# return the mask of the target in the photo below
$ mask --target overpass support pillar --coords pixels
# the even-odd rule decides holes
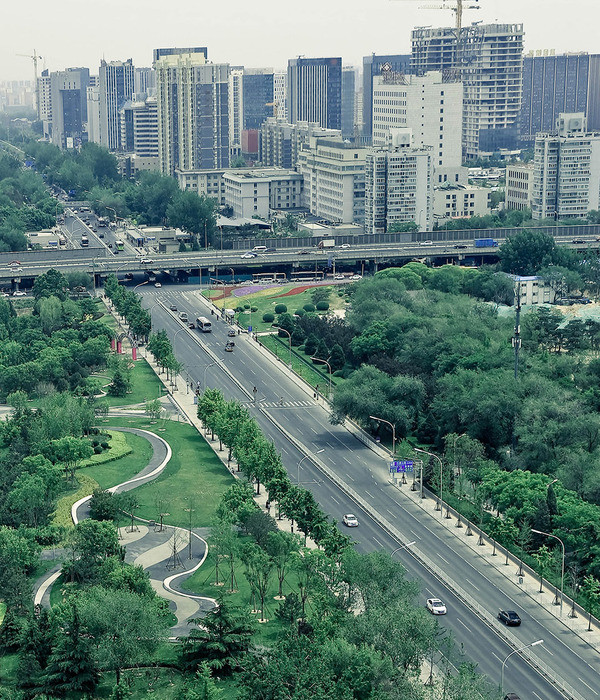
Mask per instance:
[[[137,347],[134,345],[132,348],[132,360],[135,361],[137,360]]]
[[[111,350],[114,351],[116,346],[116,343],[115,338],[111,338],[110,342],[111,346]]]
[[[122,354],[122,345],[121,341],[118,341],[117,344],[117,354]]]

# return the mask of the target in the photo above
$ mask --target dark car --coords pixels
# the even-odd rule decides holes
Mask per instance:
[[[228,331],[228,335],[229,337],[233,337],[236,336],[236,331],[234,328],[230,328]]]
[[[189,324],[188,322],[188,328],[191,329],[195,329],[196,327],[194,322],[190,322]]]
[[[170,310],[176,312],[177,310],[177,306],[175,304],[171,304],[170,306]]]
[[[508,693],[504,696],[504,700],[520,700],[520,696],[519,696],[515,693],[510,692],[512,693]]]
[[[457,244],[453,246],[455,247],[453,248],[458,249],[466,249],[468,246],[464,244]]]
[[[277,248],[268,248],[263,252],[268,253],[273,253],[277,252],[276,249]]]
[[[521,619],[518,614],[514,611],[508,611],[500,610],[497,617],[503,623],[508,626],[517,626],[521,625]]]
[[[573,239],[572,242],[574,244],[580,245],[586,243],[586,241],[582,239]]]
[[[235,343],[231,341],[228,341],[225,346],[225,348],[224,348],[226,352],[233,352]]]

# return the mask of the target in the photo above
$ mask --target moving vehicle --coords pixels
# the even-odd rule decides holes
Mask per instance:
[[[334,248],[335,246],[335,239],[324,239],[319,242],[316,247],[320,250],[328,248]]]
[[[362,275],[358,274],[355,274],[350,277],[351,280],[360,280],[362,279]]]
[[[480,239],[475,239],[475,247],[477,248],[494,247],[498,247],[499,244],[498,241],[492,238],[482,238]]]
[[[257,256],[257,254],[252,252],[248,252],[243,254],[240,256],[242,259],[247,259],[256,258]]]
[[[124,243],[122,240],[118,239],[115,242],[115,246],[118,251],[123,251],[124,249]]]
[[[26,292],[24,291],[17,291],[13,292],[13,294],[14,297],[21,297],[26,296]]]
[[[433,245],[433,241],[431,240],[426,240],[421,242],[421,245],[426,245],[428,246]]]
[[[237,335],[235,329],[231,328],[228,331],[228,336],[230,337],[234,337]]]
[[[336,280],[344,280],[345,278],[343,274],[338,274],[333,278]]]
[[[343,517],[343,523],[348,527],[357,527],[358,525],[358,520],[355,515],[351,514],[345,514]]]
[[[177,310],[177,306],[175,304],[171,304],[169,308],[171,309],[169,310],[176,312]]]
[[[21,266],[21,262],[17,260],[14,260],[10,262],[8,264],[9,267],[19,267]]]
[[[226,352],[233,352],[234,347],[234,343],[232,341],[228,341],[225,346],[225,348],[224,348]]]
[[[340,245],[340,249],[348,249],[352,246],[351,245],[347,243],[343,243],[345,244]]]
[[[455,250],[456,249],[466,249],[469,247],[465,244],[457,244],[453,246]]]
[[[504,700],[520,700],[520,696],[519,696],[515,693],[510,692],[512,693],[508,693],[504,696]]]
[[[88,247],[89,245],[89,240],[88,236],[84,235],[82,235],[81,238],[81,246],[84,247]]]
[[[211,322],[208,318],[201,316],[196,319],[196,325],[198,329],[202,332],[212,332],[212,326]]]
[[[162,286],[163,285],[159,282],[157,282],[153,285],[157,288],[161,288]]]
[[[266,248],[264,252],[267,253],[273,253],[277,252],[276,248]]]
[[[140,263],[145,264],[151,264],[154,262],[153,259],[149,258],[141,258]]]
[[[515,611],[510,611],[500,610],[497,617],[503,623],[508,626],[517,626],[521,625],[521,619]]]
[[[254,246],[252,250],[252,252],[257,252],[255,253],[263,252],[267,252],[268,249],[267,246],[261,245],[257,246]]]
[[[179,313],[179,319],[184,322],[188,322],[188,316],[186,312],[183,311]]]
[[[188,328],[191,329],[195,329],[196,327],[195,323],[193,322],[189,322],[188,324]]]
[[[444,603],[439,599],[435,598],[431,598],[426,600],[426,608],[434,615],[443,615],[447,613],[447,609]]]

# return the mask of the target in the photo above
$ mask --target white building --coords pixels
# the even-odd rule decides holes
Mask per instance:
[[[373,146],[385,146],[389,140],[390,129],[408,128],[412,130],[414,148],[431,146],[436,168],[460,168],[462,164],[462,137],[460,129],[456,128],[463,121],[463,85],[452,76],[438,71],[433,71],[421,76],[400,74],[385,70],[382,75],[373,77]]]
[[[141,95],[141,98],[127,101],[120,111],[121,145],[121,151],[130,154],[134,154],[143,159],[154,159],[154,170],[159,168],[158,118],[156,97],[145,98]]]
[[[243,120],[243,77],[244,71],[243,67],[234,66],[230,68],[229,77],[229,93],[228,97],[229,113],[229,134],[230,148],[235,149],[236,153],[241,151]]]
[[[532,219],[554,218],[563,219],[584,217],[589,211],[600,209],[600,132],[587,132],[585,115],[581,113],[559,115],[556,132],[538,134],[535,141],[533,177]]]
[[[555,291],[543,278],[536,276],[527,276],[507,275],[515,282],[515,295],[519,292],[521,305],[532,305],[548,303],[554,303],[556,295]]]
[[[365,158],[367,149],[355,146],[342,140],[341,136],[325,138],[311,136],[307,143],[303,145],[298,155],[298,169],[304,178],[304,204],[312,214],[335,223],[356,223],[360,224],[364,223],[365,180]]]
[[[433,221],[433,177],[434,159],[431,147],[413,148],[411,144],[411,132],[407,129],[391,132],[389,145],[370,149],[366,156],[365,179],[365,233],[386,233],[393,223],[415,222],[420,231],[431,230]]]
[[[155,61],[159,132],[159,149],[160,165],[162,173],[174,175],[176,169],[222,168],[229,166],[229,106],[228,101],[229,65],[208,63],[202,52],[191,53],[163,54]]]
[[[490,188],[450,183],[444,185],[434,188],[434,215],[437,221],[454,218],[469,218],[473,216],[484,216],[490,213],[489,200]]]
[[[525,163],[507,164],[506,169],[505,202],[505,206],[507,210],[523,210],[527,208],[531,208],[533,191],[533,176],[534,166],[532,162],[530,163]]]
[[[87,89],[87,120],[88,141],[96,143],[100,143],[100,89],[98,84],[90,84]]]
[[[276,71],[273,75],[273,82],[274,96],[273,100],[276,104],[277,108],[277,118],[287,121],[288,117],[287,112],[287,71]]]
[[[276,168],[264,168],[240,171],[239,169],[226,171],[223,175],[223,181],[225,189],[225,203],[232,208],[234,218],[246,218],[259,217],[265,219],[269,217],[271,210],[282,210],[297,209],[302,206],[303,177],[295,171]]]

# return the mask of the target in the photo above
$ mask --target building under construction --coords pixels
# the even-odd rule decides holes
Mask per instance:
[[[418,28],[412,31],[411,72],[420,76],[429,71],[455,71],[464,87],[463,130],[462,137],[463,157],[467,160],[498,155],[510,158],[518,149],[518,122],[522,96],[523,41],[523,24],[473,24],[466,27]]]

